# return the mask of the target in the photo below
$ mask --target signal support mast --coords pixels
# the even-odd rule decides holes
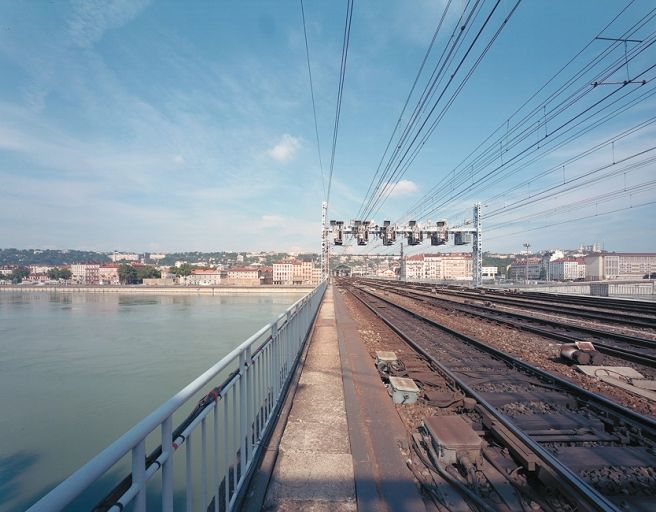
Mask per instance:
[[[326,222],[327,218],[327,202],[323,201],[322,204],[322,223],[321,221],[322,229],[321,254],[320,262],[322,273],[322,280],[327,278],[329,274],[329,252],[330,246],[328,242],[328,236],[329,230]]]
[[[357,245],[363,246],[368,244],[370,238],[379,238],[384,246],[392,246],[398,238],[405,238],[408,246],[413,246],[421,244],[425,238],[429,239],[432,246],[446,245],[452,237],[454,245],[458,246],[472,243],[472,280],[475,287],[481,286],[482,280],[482,254],[483,250],[482,239],[482,207],[481,203],[476,203],[473,208],[473,216],[471,221],[466,221],[462,226],[449,227],[446,220],[421,224],[414,220],[410,220],[406,225],[392,225],[390,221],[386,220],[380,225],[370,220],[352,220],[347,225],[344,221],[336,220],[330,220],[330,229],[325,229],[324,233],[332,232],[333,244],[337,246],[343,245],[344,237],[349,236],[356,240]]]

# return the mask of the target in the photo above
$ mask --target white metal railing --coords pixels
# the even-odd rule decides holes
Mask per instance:
[[[149,480],[161,469],[161,506],[155,507],[166,512],[173,510],[174,479],[173,474],[174,455],[184,443],[184,488],[186,511],[207,510],[211,505],[216,512],[233,509],[251,468],[257,458],[260,442],[275,420],[275,413],[314,320],[327,285],[325,281],[289,308],[276,319],[261,329],[89,461],[31,507],[27,512],[58,511],[65,507],[130,453],[131,457],[131,475],[115,488],[113,495],[100,510],[120,511],[131,502],[134,512],[146,511],[146,487]],[[174,431],[172,415],[184,405],[192,402],[208,384],[221,379],[220,384],[202,397],[193,413]],[[161,446],[146,457],[146,438],[159,428]],[[200,428],[200,450],[194,450]]]

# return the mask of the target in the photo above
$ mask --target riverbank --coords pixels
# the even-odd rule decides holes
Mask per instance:
[[[45,285],[41,286],[29,285],[0,285],[0,292],[7,292],[32,293],[37,292],[60,293],[124,294],[184,295],[210,295],[217,296],[224,295],[251,294],[306,293],[312,290],[313,286],[268,285],[260,286],[164,286],[126,285],[91,286],[71,285],[66,286],[58,285]]]

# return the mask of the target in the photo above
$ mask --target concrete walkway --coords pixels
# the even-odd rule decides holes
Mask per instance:
[[[333,289],[328,287],[317,320],[289,417],[280,445],[279,453],[265,499],[263,510],[272,511],[357,511],[353,467],[342,380],[342,373],[333,299]]]

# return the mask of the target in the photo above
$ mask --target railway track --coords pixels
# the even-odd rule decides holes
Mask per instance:
[[[534,292],[514,290],[505,290],[489,288],[479,289],[466,288],[461,286],[448,285],[438,287],[443,290],[449,290],[457,293],[464,292],[507,297],[525,298],[525,299],[556,303],[575,305],[585,307],[608,309],[614,311],[623,311],[636,314],[656,315],[656,301],[648,301],[625,299],[617,299],[606,297],[580,296],[574,295],[543,292]],[[413,286],[433,287],[433,285],[426,283],[412,283]]]
[[[482,304],[465,303],[441,297],[437,297],[430,293],[421,291],[411,291],[401,287],[367,281],[368,286],[424,302],[424,303],[494,322],[506,325],[565,343],[573,343],[579,341],[591,341],[597,350],[604,354],[647,366],[656,368],[656,341],[644,338],[617,333],[535,317],[505,310],[501,310]],[[477,299],[484,300],[485,296]]]
[[[556,294],[537,292],[517,292],[517,295],[531,299],[577,305],[588,306],[599,308],[608,308],[617,311],[623,311],[653,315],[656,315],[656,302],[607,298],[599,298],[583,296],[580,297],[562,294]],[[500,292],[494,291],[494,293],[502,294],[505,292]]]
[[[595,305],[587,304],[581,304],[575,301],[569,302],[565,299],[560,298],[556,301],[550,298],[545,298],[546,294],[534,294],[525,297],[524,293],[516,294],[501,293],[489,290],[483,292],[461,289],[457,290],[423,284],[406,284],[405,286],[412,289],[423,291],[431,291],[435,293],[477,300],[485,300],[491,302],[519,308],[569,316],[581,319],[649,329],[656,329],[656,308],[651,312],[652,305],[639,303],[639,307],[645,307],[650,309],[640,309],[637,313],[624,311],[614,310],[615,306],[599,299]]]
[[[547,486],[555,486],[572,504],[571,510],[642,511],[652,510],[656,501],[656,422],[586,390],[491,347],[477,340],[450,329],[364,289],[350,286],[349,291],[411,346],[425,357],[450,385],[475,402],[475,406],[466,410],[476,431],[506,446],[512,456],[529,474]]]

